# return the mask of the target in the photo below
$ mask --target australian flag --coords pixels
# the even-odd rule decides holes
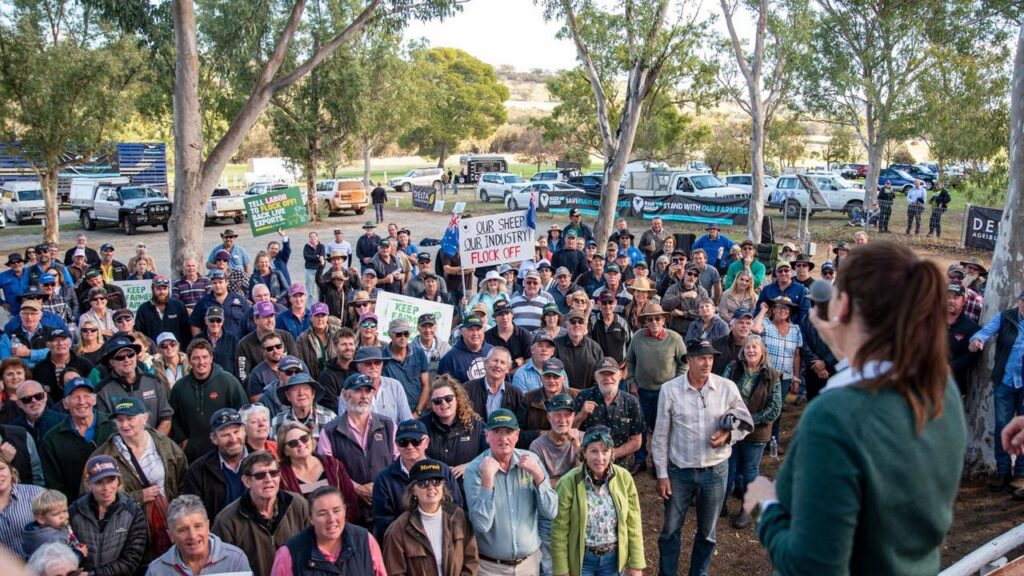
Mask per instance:
[[[526,223],[529,228],[536,231],[536,213],[537,199],[535,191],[531,191],[531,194],[526,219]]]
[[[451,258],[458,252],[459,246],[459,235],[458,222],[459,218],[458,214],[453,214],[450,222],[440,242],[440,249]]]

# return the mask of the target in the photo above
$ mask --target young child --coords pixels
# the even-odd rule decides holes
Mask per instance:
[[[23,531],[23,548],[26,556],[31,556],[39,547],[49,542],[58,542],[68,545],[81,559],[88,555],[87,547],[77,539],[70,527],[69,522],[68,503],[66,497],[61,492],[49,489],[42,492],[32,500],[32,512],[35,520],[28,524]]]

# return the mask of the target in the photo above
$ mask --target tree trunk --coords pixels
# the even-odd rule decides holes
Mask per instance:
[[[606,155],[605,176],[598,217],[593,231],[598,246],[605,246],[611,233],[616,217],[616,207],[618,202],[619,188],[633,145],[642,110],[643,96],[633,92],[627,97],[624,107],[623,114],[616,131],[617,136],[615,144],[605,147],[611,154]],[[634,69],[631,73],[631,77],[639,72]],[[608,118],[601,118],[601,122],[608,122]]]
[[[985,307],[982,320],[987,321],[1001,310],[1013,306],[1024,285],[1024,235],[1019,232],[1024,223],[1024,26],[1020,27],[1011,83],[1010,110],[1011,114],[1009,155],[1010,159],[1009,186],[985,293]],[[993,384],[990,379],[994,360],[995,343],[991,340],[986,347],[983,359],[976,374],[976,381],[969,391],[966,404],[968,435],[965,463],[968,471],[977,474],[991,471],[994,467],[994,415]]]
[[[179,273],[182,261],[187,257],[194,257],[202,261],[202,225],[204,220],[206,199],[212,191],[212,186],[204,191],[201,186],[203,138],[198,91],[199,67],[199,54],[197,42],[195,12],[192,0],[174,0],[171,6],[174,25],[176,55],[175,82],[173,101],[175,170],[175,184],[172,215],[169,222],[171,265],[174,274]]]
[[[308,137],[309,147],[308,149],[306,182],[307,188],[307,209],[310,224],[319,221],[318,201],[316,193],[316,185],[318,170],[320,152],[319,145],[319,139],[315,134]]]
[[[756,243],[760,243],[764,213],[764,186],[765,178],[764,155],[764,138],[765,128],[764,107],[761,102],[759,86],[754,86],[751,90],[751,118],[752,122],[751,143],[751,190],[747,231],[747,238]]]
[[[56,165],[46,166],[43,170],[39,172],[41,188],[43,193],[45,212],[45,221],[43,239],[46,243],[56,244],[59,240],[59,209],[58,186],[58,174],[59,170]]]
[[[363,160],[364,164],[363,173],[363,183],[366,190],[370,190],[371,159],[371,146],[368,138],[364,138],[362,143],[363,145]]]
[[[444,168],[445,163],[448,153],[447,144],[442,144],[439,155],[438,168]]]

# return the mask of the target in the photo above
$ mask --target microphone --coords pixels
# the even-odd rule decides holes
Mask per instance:
[[[826,281],[820,279],[813,282],[809,289],[808,299],[813,302],[820,318],[824,320],[827,319],[827,312],[828,304],[833,295],[833,285]]]

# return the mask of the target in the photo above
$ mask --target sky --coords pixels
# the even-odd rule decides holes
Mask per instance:
[[[555,38],[561,23],[544,21],[543,10],[532,0],[472,0],[465,3],[462,12],[445,21],[411,22],[405,30],[405,39],[425,38],[434,47],[452,47],[461,49],[493,66],[508,64],[520,71],[528,71],[535,68],[550,70],[568,69],[576,67],[576,51],[572,41]],[[741,38],[751,34],[753,23],[749,14],[737,15],[736,25]],[[704,0],[699,3],[701,13],[718,15],[718,2]],[[713,28],[724,37],[727,31],[721,18],[717,18]]]
[[[445,21],[413,22],[406,28],[405,39],[426,38],[433,47],[452,47],[461,49],[494,66],[509,64],[521,71],[528,71],[534,68],[553,70],[575,68],[575,49],[571,41],[555,38],[560,23],[544,21],[542,9],[531,0],[473,0],[466,3],[462,12]]]

